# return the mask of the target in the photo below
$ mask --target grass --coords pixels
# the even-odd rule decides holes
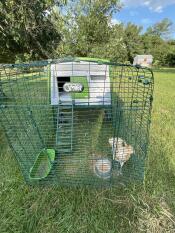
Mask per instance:
[[[150,134],[150,141],[149,154],[146,169],[146,176],[144,186],[120,187],[114,187],[111,189],[102,189],[59,187],[50,188],[48,187],[30,187],[26,186],[22,178],[17,164],[5,140],[2,129],[0,129],[0,159],[1,157],[0,169],[0,233],[46,233],[65,233],[69,232],[74,233],[117,233],[130,233],[135,232],[158,233],[175,233],[175,155],[174,151],[175,143],[175,107],[174,103],[175,95],[175,69],[170,71],[164,69],[163,72],[160,70],[155,72],[155,83],[154,102],[152,116],[152,122]]]

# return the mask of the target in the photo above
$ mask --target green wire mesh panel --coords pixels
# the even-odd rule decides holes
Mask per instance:
[[[152,100],[153,88],[153,75],[150,69],[93,60],[69,59],[64,60],[46,61],[27,64],[9,65],[1,65],[0,72],[0,120],[1,126],[6,134],[9,144],[13,151],[26,182],[30,184],[86,185],[97,185],[104,186],[113,184],[117,185],[144,181],[144,168],[147,151]]]

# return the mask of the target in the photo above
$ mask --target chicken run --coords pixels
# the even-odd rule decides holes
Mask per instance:
[[[144,178],[144,170],[147,152],[149,133],[149,128],[151,120],[151,112],[154,80],[151,69],[138,66],[113,63],[106,60],[83,58],[66,58],[62,59],[33,62],[28,64],[2,64],[0,67],[0,86],[1,90],[0,101],[0,123],[5,133],[9,144],[18,163],[24,178],[27,183],[33,185],[37,184],[78,185],[98,185],[103,186],[142,182]]]

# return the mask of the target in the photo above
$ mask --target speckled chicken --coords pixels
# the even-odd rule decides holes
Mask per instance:
[[[134,150],[132,146],[127,144],[123,139],[119,138],[110,138],[109,141],[109,143],[112,147],[113,155],[113,159],[119,162],[120,163],[120,167],[122,168],[125,162],[128,161],[131,156],[134,152]]]

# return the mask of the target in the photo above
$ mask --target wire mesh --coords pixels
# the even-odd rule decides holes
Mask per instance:
[[[106,62],[90,61],[85,61],[81,60],[61,60],[38,62],[28,64],[10,65],[2,65],[0,69],[0,122],[8,140],[8,142],[13,151],[26,182],[30,184],[86,185],[98,185],[102,186],[120,184],[118,183],[142,182],[144,178],[144,169],[147,152],[153,89],[153,74],[150,69],[128,65],[114,64]]]

